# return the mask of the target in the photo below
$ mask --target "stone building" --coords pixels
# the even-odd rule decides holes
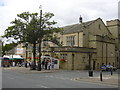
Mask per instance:
[[[25,56],[25,51],[24,53],[25,49],[24,47],[23,49],[23,44],[18,44],[17,46],[5,53],[8,55],[19,55],[23,57]]]
[[[31,57],[33,57],[32,50],[32,45],[28,44],[27,43],[27,47],[26,49],[26,44],[24,43],[20,43],[22,44],[18,44],[17,46],[10,50],[5,54],[10,55],[19,55],[23,57],[25,59],[29,57],[33,58]]]
[[[115,47],[116,53],[116,57],[117,63],[118,61],[117,67],[120,68],[120,22],[117,18],[116,20],[107,21],[107,27],[110,31],[115,39]]]
[[[81,20],[79,24],[71,25],[63,27],[64,31],[63,30],[63,34],[57,34],[58,38],[58,39],[63,45],[64,46],[58,49],[56,48],[58,47],[50,47],[53,48],[46,52],[51,56],[55,57],[57,56],[60,60],[63,59],[67,60],[63,63],[62,62],[60,67],[64,69],[86,69],[90,68],[95,69],[99,69],[100,66],[103,62],[106,66],[109,63],[114,66],[117,66],[117,62],[115,58],[116,54],[115,53],[115,39],[114,37],[102,20],[103,19],[98,18],[98,19],[86,22],[82,22]]]

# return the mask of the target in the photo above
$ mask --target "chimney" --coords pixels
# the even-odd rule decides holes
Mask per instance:
[[[82,23],[82,19],[81,14],[79,18],[79,23]]]

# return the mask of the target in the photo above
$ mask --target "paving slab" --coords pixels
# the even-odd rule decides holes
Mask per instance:
[[[35,70],[30,70],[30,67],[27,68],[23,67],[7,67],[9,68],[5,67],[7,68],[2,68],[2,70],[10,70],[18,72],[24,73],[28,74],[27,73],[29,74],[32,73],[51,73],[59,70],[55,69],[47,70],[42,69],[41,71]]]
[[[96,77],[86,77],[78,78],[80,77],[76,78],[75,79],[75,80],[82,81],[90,82],[95,83],[106,84],[113,85],[117,85],[118,87],[119,82],[118,84],[119,77],[118,79],[118,74],[114,74],[112,75],[106,75],[102,77],[102,81],[100,80],[100,76]]]

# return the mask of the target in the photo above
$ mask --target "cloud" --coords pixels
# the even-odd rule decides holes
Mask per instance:
[[[0,7],[1,7],[6,5],[4,3],[0,3]]]
[[[5,6],[4,1],[2,0],[0,2],[0,7]]]
[[[58,22],[57,26],[64,26],[70,24],[79,23],[78,20],[79,16],[82,15],[84,21],[87,21],[95,19],[99,17],[106,21],[107,20],[116,19],[118,16],[118,1],[120,0],[90,0],[92,1],[86,0],[0,0],[0,19],[1,20],[0,25],[0,35],[2,35],[4,34],[4,30],[9,26],[10,26],[10,22],[16,18],[16,15],[21,13],[25,11],[36,12],[40,13],[39,12],[39,6],[42,5],[43,12],[51,12],[55,14],[54,18],[53,19]]]

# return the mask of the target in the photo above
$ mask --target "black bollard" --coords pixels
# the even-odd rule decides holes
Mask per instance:
[[[25,67],[27,68],[27,63],[25,63]]]
[[[103,81],[102,76],[102,71],[100,71],[100,81]]]
[[[93,77],[93,70],[89,70],[89,77]]]
[[[113,70],[111,68],[111,75],[113,75]]]

